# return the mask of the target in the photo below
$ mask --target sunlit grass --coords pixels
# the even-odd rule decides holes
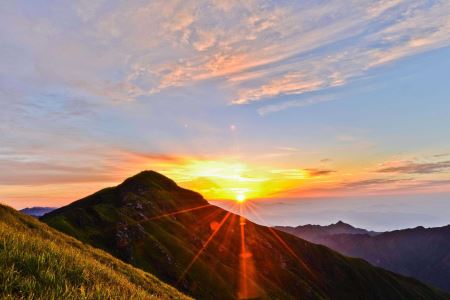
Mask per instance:
[[[0,205],[0,299],[188,299],[183,295],[170,286],[163,283],[151,275],[124,263],[101,251],[85,245],[52,229],[36,220],[30,217],[22,215],[10,208]]]

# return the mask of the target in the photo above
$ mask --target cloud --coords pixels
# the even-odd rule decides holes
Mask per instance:
[[[170,163],[180,163],[186,160],[187,158],[188,157],[173,155],[175,154],[167,154],[153,153],[143,152],[128,150],[120,150],[119,153],[125,158],[129,161],[139,160],[142,161],[144,160],[149,161],[165,162]]]
[[[106,184],[119,182],[125,178],[145,169],[152,169],[166,165],[175,165],[185,163],[188,157],[130,150],[118,148],[112,149],[106,146],[84,145],[79,141],[73,145],[64,145],[64,149],[29,149],[25,151],[18,149],[0,148],[0,164],[4,170],[10,171],[0,173],[0,187],[12,185],[20,186],[59,185],[83,183],[101,183]]]
[[[304,169],[309,173],[309,176],[314,177],[329,175],[330,174],[336,172],[335,170],[325,169],[307,168],[308,169]]]
[[[215,79],[214,86],[230,95],[229,102],[236,104],[245,104],[286,95],[301,94],[343,85],[373,68],[402,58],[449,45],[450,41],[449,3],[445,1],[427,2],[419,0],[339,1],[317,2],[232,1],[226,4],[222,1],[184,1],[170,0],[145,3],[120,2],[107,5],[102,1],[62,2],[56,5],[57,15],[46,15],[41,9],[25,15],[22,8],[26,4],[19,1],[2,4],[1,36],[3,56],[0,61],[3,70],[11,70],[8,75],[30,82],[59,84],[91,96],[118,102],[152,96],[175,87],[190,87],[206,80]],[[275,111],[305,105],[297,101],[263,109],[260,113]],[[312,101],[309,105],[322,101]]]
[[[450,156],[450,153],[441,153],[433,155],[433,157],[438,158],[449,156]]]
[[[341,6],[337,5],[333,6],[333,12],[340,16],[348,17],[334,19],[328,24],[322,24],[322,30],[303,32],[307,35],[313,32],[319,37],[327,36],[330,31],[327,25],[334,25],[344,30],[331,30],[332,34],[328,42],[321,41],[314,45],[314,51],[321,49],[327,49],[314,54],[306,55],[307,51],[300,46],[295,54],[289,59],[281,59],[267,67],[264,82],[253,87],[246,86],[241,89],[233,103],[238,104],[245,104],[282,95],[301,94],[342,85],[357,77],[364,76],[368,70],[387,63],[393,62],[402,58],[445,46],[450,44],[450,25],[447,17],[450,10],[450,4],[439,2],[426,4],[421,1],[378,1],[371,4],[364,2],[358,5],[366,10],[351,12],[354,8],[346,2]],[[345,41],[341,46],[329,47],[332,42]],[[356,21],[350,14],[355,14],[359,16]],[[348,15],[340,10],[347,9]],[[300,41],[297,45],[303,45]]]
[[[271,173],[276,174],[281,178],[293,179],[297,179],[301,180],[311,178],[324,176],[329,175],[337,171],[329,169],[313,168],[300,168],[298,169],[277,169],[271,170]]]
[[[395,173],[416,174],[426,174],[448,172],[450,169],[450,161],[446,161],[425,163],[418,163],[410,161],[405,162],[391,163],[387,163],[388,166],[381,168],[375,171],[382,173]]]
[[[330,101],[334,99],[336,99],[332,96],[322,96],[320,97],[313,97],[302,100],[296,100],[288,101],[277,104],[266,105],[258,109],[258,113],[262,116],[288,109],[294,107],[304,107],[312,105],[323,102]]]
[[[345,82],[341,79],[337,78],[330,80],[326,80],[318,78],[308,78],[308,74],[294,72],[285,75],[281,78],[274,79],[270,82],[254,89],[247,89],[239,91],[239,98],[233,101],[234,104],[246,104],[260,100],[264,98],[274,97],[282,95],[286,95],[301,94],[318,90],[323,88],[341,85]],[[313,99],[303,101],[294,101],[286,102],[280,106],[275,106],[267,107],[262,112],[269,110],[269,112],[285,109],[289,107],[299,107],[314,104],[328,100]]]
[[[0,160],[2,167],[13,171],[5,173],[4,171],[0,175],[0,186],[11,185],[31,185],[36,186],[40,185],[55,184],[91,183],[96,182],[109,182],[117,180],[117,176],[114,176],[114,171],[113,169],[94,167],[79,167],[67,165],[62,165],[40,162],[30,162],[8,161]]]
[[[368,179],[360,180],[344,183],[341,186],[341,187],[353,189],[354,188],[370,188],[383,186],[391,188],[393,184],[402,183],[404,183],[409,181],[412,179],[406,179],[386,178],[371,178],[373,179]]]

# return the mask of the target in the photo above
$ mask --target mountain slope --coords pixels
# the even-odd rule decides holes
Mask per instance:
[[[175,289],[161,282],[153,276],[120,261],[104,252],[82,244],[78,241],[59,232],[31,217],[18,212],[6,206],[0,205],[0,299],[189,299]]]
[[[28,207],[21,210],[19,211],[27,215],[33,216],[36,217],[40,217],[47,213],[48,213],[56,209],[57,208],[51,207]]]
[[[372,266],[363,260],[348,258],[322,246],[315,245],[285,233],[249,222],[236,215],[209,204],[199,194],[179,187],[171,180],[155,172],[146,171],[126,180],[120,186],[105,189],[44,216],[42,221],[81,240],[106,250],[114,255],[158,276],[168,282],[175,284],[181,289],[201,299],[267,298],[272,299],[449,299],[449,296],[419,282]]]
[[[450,292],[450,225],[437,228],[427,228],[419,227],[415,228],[382,233],[375,236],[370,236],[366,234],[312,235],[304,235],[303,232],[291,228],[289,232],[311,241],[325,245],[346,255],[363,258],[376,265],[404,275],[411,276],[441,288]],[[282,230],[286,230],[286,227],[280,228]]]

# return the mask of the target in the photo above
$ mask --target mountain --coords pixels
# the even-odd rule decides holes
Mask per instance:
[[[0,205],[0,299],[147,299],[189,299],[186,296],[149,274],[122,262],[101,250],[95,249],[57,231],[34,218],[20,213],[9,207]]]
[[[291,233],[301,238],[324,245],[346,255],[356,257],[362,258],[373,264],[404,275],[413,277],[425,282],[433,285],[450,292],[450,225],[442,227],[434,228],[429,228],[419,227],[411,229],[399,230],[371,235],[367,233],[359,234],[351,234],[347,233],[337,234],[319,234],[314,237],[314,233],[302,230],[306,226],[292,227],[276,227],[282,230]]]
[[[40,217],[47,213],[48,213],[56,209],[57,208],[51,207],[32,207],[28,208],[28,207],[21,210],[19,211],[21,212],[27,215],[28,215],[36,217]]]
[[[289,234],[250,222],[237,215],[209,204],[200,194],[182,188],[165,176],[151,171],[145,171],[126,180],[118,186],[105,189],[46,215],[40,219],[53,227],[114,255],[144,270],[156,275],[163,280],[200,299],[413,299],[450,299],[449,295],[412,279],[372,266],[364,260],[345,257],[323,246],[313,244]]]
[[[318,225],[314,225],[308,224],[295,227],[285,226],[276,226],[275,228],[282,231],[295,235],[312,242],[317,243],[321,242],[322,238],[326,237],[330,235],[345,234],[366,234],[372,236],[379,234],[379,232],[364,230],[366,229],[356,228],[349,224],[339,221],[337,223],[324,226]]]

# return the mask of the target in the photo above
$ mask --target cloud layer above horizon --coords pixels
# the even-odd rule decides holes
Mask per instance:
[[[443,79],[450,55],[450,2],[425,0],[333,1],[84,1],[4,1],[0,5],[0,169],[9,171],[0,174],[0,201],[44,201],[48,195],[54,202],[72,200],[105,184],[112,184],[144,168],[157,169],[217,199],[233,190],[240,192],[279,180],[264,194],[247,192],[254,196],[294,197],[359,193],[405,193],[409,191],[431,192],[450,188],[449,139],[447,86]],[[208,179],[199,166],[226,173]],[[228,192],[217,192],[218,176]],[[233,189],[232,178],[248,183]]]
[[[45,5],[16,2],[2,3],[2,72],[33,82],[38,87],[58,84],[84,95],[101,98],[108,101],[132,101],[146,96],[150,97],[170,88],[196,85],[209,80],[229,94],[226,101],[237,105],[274,98],[280,95],[301,94],[342,85],[368,73],[371,69],[393,61],[450,44],[450,4],[446,1],[413,1],[391,0],[367,1],[182,1],[109,1],[98,0],[61,2]],[[10,87],[9,92],[19,92]]]

